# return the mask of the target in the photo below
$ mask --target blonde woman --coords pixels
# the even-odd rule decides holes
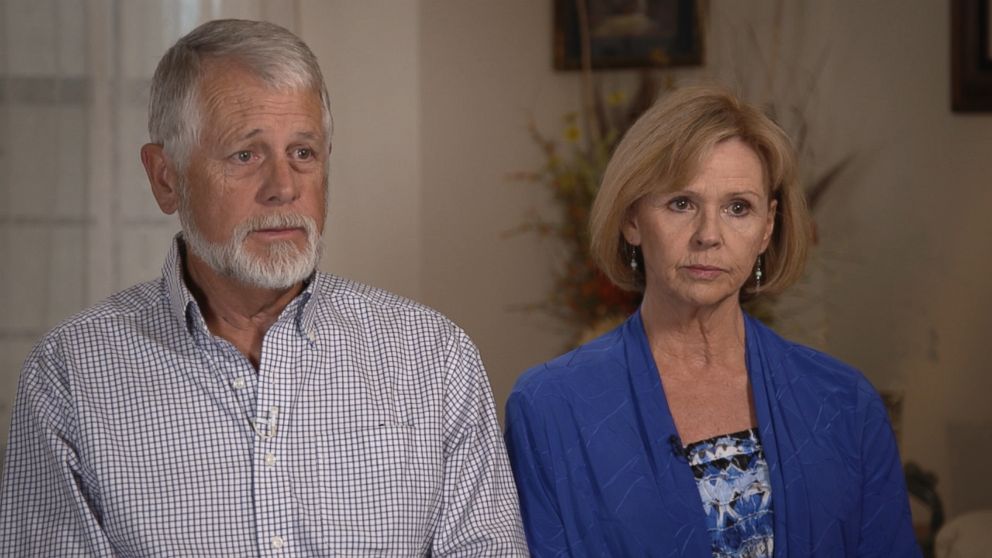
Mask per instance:
[[[507,439],[531,552],[536,556],[919,557],[912,532],[904,480],[892,431],[879,395],[858,371],[820,352],[786,341],[742,311],[741,301],[782,291],[802,274],[811,227],[797,175],[795,155],[786,134],[758,110],[719,88],[683,88],[650,109],[628,132],[610,162],[591,215],[592,250],[602,270],[620,287],[644,291],[642,307],[617,329],[520,377],[507,403]]]

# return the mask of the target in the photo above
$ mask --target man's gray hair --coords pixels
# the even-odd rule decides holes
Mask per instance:
[[[324,80],[315,56],[303,41],[291,32],[273,23],[243,20],[227,19],[204,23],[177,41],[162,57],[153,76],[150,95],[148,128],[151,142],[163,145],[165,152],[181,172],[185,171],[192,150],[197,144],[201,118],[198,92],[204,60],[222,58],[241,63],[265,83],[277,89],[310,89],[321,96],[323,125],[326,140],[330,141],[332,126],[329,98]]]

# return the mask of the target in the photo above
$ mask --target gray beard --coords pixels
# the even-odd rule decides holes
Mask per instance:
[[[234,229],[228,242],[221,244],[214,244],[205,239],[193,221],[189,208],[182,204],[179,215],[187,248],[220,275],[232,278],[246,285],[273,290],[287,289],[307,279],[315,271],[320,259],[322,246],[316,223],[312,218],[294,213],[276,214],[252,217],[241,223]],[[273,228],[302,228],[306,230],[308,242],[302,251],[291,241],[272,242],[263,255],[252,254],[244,246],[251,231]]]

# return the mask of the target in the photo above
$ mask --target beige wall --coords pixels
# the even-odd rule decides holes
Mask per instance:
[[[421,176],[425,150],[421,143],[420,77],[421,67],[418,2],[383,0],[301,0],[300,33],[319,58],[332,101],[335,126],[331,164],[331,191],[325,255],[323,267],[411,298],[422,298],[423,234],[421,205],[424,197]]]
[[[989,490],[964,477],[966,459],[983,462],[992,457],[986,447],[951,447],[959,432],[988,432],[992,408],[985,400],[992,387],[985,347],[992,324],[989,288],[992,191],[992,117],[949,112],[948,9],[945,2],[848,1],[786,3],[775,96],[794,99],[815,75],[819,75],[807,112],[816,152],[809,164],[820,170],[849,152],[857,158],[827,200],[818,218],[821,238],[811,276],[783,310],[783,328],[863,369],[879,388],[905,390],[903,449],[905,456],[937,471],[952,512],[992,501]],[[540,299],[547,290],[554,248],[531,237],[501,238],[530,208],[552,209],[543,191],[504,179],[507,172],[536,167],[540,160],[524,129],[531,112],[548,132],[558,129],[558,115],[577,106],[577,78],[550,70],[551,3],[529,0],[311,1],[303,1],[303,33],[324,64],[337,111],[329,269],[411,296],[438,308],[460,323],[478,343],[490,372],[500,407],[518,372],[559,352],[565,339],[546,319],[510,311],[511,306]],[[679,74],[684,83],[712,75],[758,99],[767,97],[767,79],[749,36],[752,26],[767,59],[776,3],[712,1],[707,68]],[[606,77],[613,85],[630,79],[622,74]]]
[[[561,352],[564,341],[545,317],[514,312],[510,307],[540,301],[550,287],[549,264],[555,257],[555,247],[531,236],[503,237],[504,232],[521,222],[526,211],[539,207],[552,211],[546,194],[536,185],[507,181],[509,172],[534,169],[542,162],[525,129],[531,113],[549,130],[557,130],[559,115],[577,102],[573,78],[553,75],[548,69],[549,51],[550,6],[528,0],[490,2],[476,0],[467,2],[421,1],[422,117],[421,141],[424,148],[424,301],[442,310],[463,326],[476,341],[489,370],[499,411],[518,373]]]

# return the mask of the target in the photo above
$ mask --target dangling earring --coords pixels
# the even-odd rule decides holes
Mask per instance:
[[[630,268],[636,273],[638,269],[637,256],[637,246],[631,246]]]
[[[760,290],[761,286],[761,280],[763,276],[762,264],[763,262],[763,256],[759,255],[757,259],[754,275],[755,279],[755,291]]]

